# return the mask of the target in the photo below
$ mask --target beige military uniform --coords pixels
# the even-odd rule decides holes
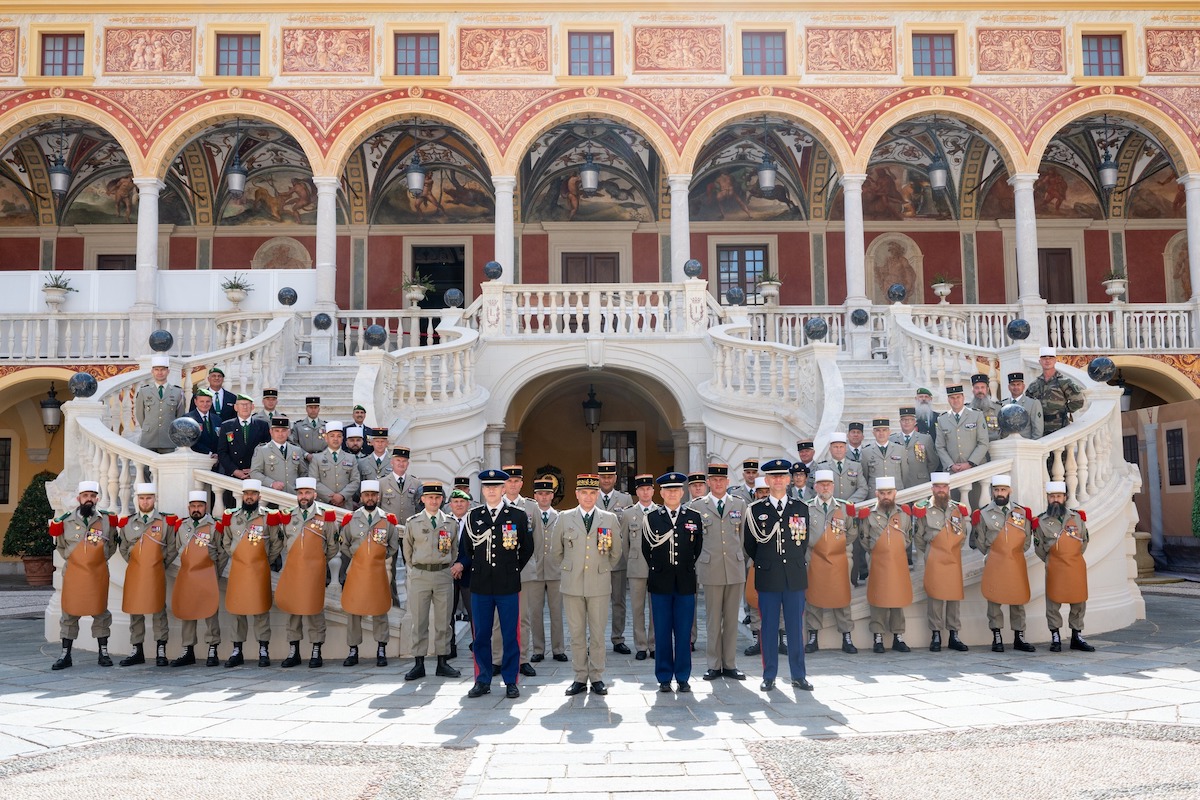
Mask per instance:
[[[268,563],[274,562],[282,552],[282,540],[276,535],[272,535],[266,524],[267,512],[261,504],[253,515],[248,515],[240,508],[226,512],[222,545],[223,561],[222,576],[228,579],[235,551],[247,538],[249,534],[265,536],[266,558]],[[253,615],[255,636],[257,641],[264,642],[269,641],[271,632],[269,609],[267,612]],[[244,643],[248,634],[249,620],[247,615],[233,614],[235,630],[233,639],[234,643]],[[262,526],[261,530],[251,531],[251,522],[255,522],[253,527]],[[226,598],[228,603],[228,592]]]
[[[972,526],[969,546],[980,551],[986,558],[997,538],[1003,535],[1010,514],[1016,514],[1022,521],[1025,537],[1022,550],[1027,552],[1032,542],[1032,526],[1026,516],[1026,511],[1024,507],[1011,502],[1004,506],[999,506],[992,502],[979,510],[979,524]],[[1026,614],[1024,604],[1009,604],[1009,618],[1010,628],[1016,632],[1025,632]],[[987,616],[989,628],[993,630],[1002,629],[1004,620],[1002,604],[987,600]]]
[[[408,584],[407,615],[413,634],[413,656],[422,658],[430,654],[432,643],[432,656],[447,656],[450,651],[450,605],[453,595],[453,578],[449,571],[457,556],[457,522],[452,515],[439,511],[430,516],[423,510],[406,519],[400,538],[405,563],[408,568]],[[433,628],[432,638],[429,631],[431,623]]]
[[[611,621],[611,641],[613,645],[623,644],[625,640],[624,634],[627,615],[627,561],[626,554],[623,549],[619,560],[615,565],[610,576],[611,582],[610,601],[612,610]],[[623,510],[633,505],[634,501],[631,495],[614,488],[607,496],[601,491],[595,507],[599,510],[603,510],[620,515]]]
[[[531,633],[530,646],[532,654],[546,655],[544,608],[549,607],[551,652],[556,655],[565,653],[563,630],[563,603],[560,590],[561,574],[561,563],[553,559],[551,552],[553,529],[560,513],[551,507],[543,511],[538,508],[530,510],[531,530],[534,541],[534,554],[521,573],[522,615],[528,615]]]
[[[1009,398],[1003,401],[1004,406],[1014,402],[1023,407],[1029,415],[1029,421],[1019,432],[1022,437],[1030,439],[1040,439],[1044,434],[1044,414],[1041,402],[1023,393],[1018,399]]]
[[[308,468],[304,451],[297,445],[285,443],[281,446],[270,441],[256,446],[251,463],[251,478],[261,481],[264,487],[271,488],[274,482],[278,481],[284,484],[282,491],[293,494],[296,490],[295,479],[307,476]]]
[[[355,555],[373,531],[382,531],[383,542],[378,543],[386,547],[384,566],[391,561],[399,546],[400,528],[387,520],[387,513],[378,508],[369,514],[364,508],[360,508],[351,515],[349,522],[342,527],[340,533],[340,550],[344,563],[348,564],[347,581],[351,579],[354,568],[352,561]],[[362,615],[347,613],[347,645],[356,647],[362,643]],[[386,643],[389,639],[388,614],[371,615],[372,634],[376,643]]]
[[[424,508],[420,499],[423,482],[421,478],[408,474],[404,476],[398,476],[391,470],[390,459],[384,477],[376,479],[380,482],[380,496],[379,507],[386,512],[392,514],[399,520],[405,520]],[[399,547],[392,561],[392,592],[394,604],[400,606],[398,586],[405,582],[407,571],[402,551]],[[344,582],[344,564],[341,578]],[[360,462],[359,475],[363,475]]]
[[[313,455],[308,468],[309,476],[317,479],[317,499],[324,503],[333,504],[331,498],[335,493],[343,495],[343,501],[339,506],[345,509],[353,508],[353,495],[359,490],[360,480],[356,458],[353,454],[325,449],[324,451]]]
[[[320,453],[328,448],[323,435],[325,421],[319,418],[311,419],[306,417],[293,423],[288,439],[289,442],[298,446],[308,453]]]
[[[276,533],[282,541],[282,557],[285,568],[292,548],[300,539],[305,526],[313,519],[323,519],[323,512],[314,505],[305,510],[298,506],[282,512],[290,517],[286,523],[276,526]],[[310,643],[323,644],[326,638],[327,622],[323,608],[315,614],[305,615],[288,613],[287,636],[289,642],[297,642],[303,639],[303,632],[307,627]],[[327,563],[338,553],[338,528],[337,521],[322,522],[323,548],[323,557]]]
[[[58,554],[65,563],[61,566],[64,594],[67,590],[68,573],[76,567],[70,563],[71,555],[90,534],[97,539],[94,546],[103,545],[102,554],[96,554],[97,560],[106,563],[118,549],[118,535],[111,521],[116,519],[106,511],[97,510],[85,520],[77,508],[69,514],[58,518],[64,525],[64,531],[57,539],[55,546]],[[111,611],[106,608],[92,617],[91,634],[94,638],[100,639],[110,637],[112,618]],[[73,640],[78,638],[80,617],[64,610],[60,617],[60,638]],[[105,580],[106,589],[109,581]]]
[[[738,616],[745,590],[746,560],[742,527],[747,508],[744,501],[727,493],[720,500],[710,493],[693,501],[688,506],[701,515],[703,526],[702,550],[696,565],[697,579],[703,587],[706,616],[706,643],[708,668],[715,670],[732,670],[736,668],[735,660],[738,629]]]
[[[938,457],[943,467],[948,468],[956,463],[968,462],[977,466],[987,462],[989,440],[987,424],[982,413],[970,407],[966,407],[957,415],[949,410],[938,417],[936,444]]]
[[[900,465],[900,475],[897,480],[897,488],[901,489],[929,482],[931,474],[939,469],[940,463],[933,437],[915,430],[907,435],[902,432],[893,432],[890,437],[890,441],[900,446],[902,455]]]
[[[168,523],[164,514],[156,509],[149,514],[138,513],[130,517],[127,524],[121,533],[120,552],[124,559],[129,562],[133,550],[143,536],[149,535],[162,544],[157,545],[149,552],[158,552],[163,561],[164,567],[173,562],[178,552],[173,528]],[[156,641],[166,641],[168,637],[169,623],[164,595],[164,606],[152,615],[153,633]],[[130,644],[142,644],[145,640],[145,614],[129,614]],[[148,546],[154,544],[148,540]]]
[[[862,464],[851,460],[847,457],[841,462],[829,460],[820,463],[816,466],[817,470],[827,469],[833,472],[834,480],[834,496],[838,499],[853,503],[861,502],[867,498],[868,494],[867,480]]]
[[[868,600],[870,608],[869,630],[874,634],[903,634],[906,627],[904,608],[912,603],[912,589],[906,554],[911,541],[911,518],[897,506],[892,514],[885,515],[877,509],[872,509],[867,518],[860,521],[860,537],[865,549],[870,555],[870,575],[868,579]]]
[[[1002,407],[1000,403],[990,397],[981,399],[973,397],[967,406],[980,412],[983,416],[988,435],[989,442],[998,440],[1001,435],[999,424],[999,412]]]
[[[622,544],[626,557],[626,572],[629,589],[629,600],[632,607],[634,651],[651,651],[655,649],[653,618],[648,600],[647,584],[649,575],[649,566],[641,550],[641,541],[644,534],[646,514],[658,508],[653,502],[646,511],[640,503],[636,503],[620,514]]]
[[[386,453],[382,456],[377,457],[372,450],[359,456],[358,465],[360,480],[377,480],[381,482],[387,477],[392,475],[391,456]],[[398,516],[399,520],[407,518]]]
[[[612,590],[611,572],[621,560],[623,548],[619,527],[621,522],[614,513],[605,511],[596,506],[592,512],[592,523],[589,532],[581,509],[577,507],[560,514],[552,533],[551,557],[561,562],[561,577],[560,588],[572,641],[571,647],[575,681],[587,683],[603,680],[606,661],[606,650],[602,637],[609,606],[604,599]],[[612,534],[611,548],[604,552],[599,549],[599,534],[602,529]]]
[[[197,530],[207,525],[211,531],[207,547],[209,557],[219,574],[222,559],[221,538],[215,531],[216,521],[206,513],[200,520],[194,520],[189,517],[184,519],[178,530],[174,533],[175,547],[175,555],[172,561],[173,566],[178,570],[183,552],[190,546]],[[192,619],[180,620],[181,628],[181,643],[186,647],[194,647],[198,640],[198,620]],[[215,646],[221,644],[221,637],[218,612],[205,619],[206,635],[206,645]],[[177,583],[173,591],[178,591]]]
[[[163,396],[159,397],[160,387],[152,381],[139,387],[135,396],[135,419],[141,431],[139,442],[142,447],[161,453],[173,452],[176,447],[169,437],[170,425],[175,419],[184,415],[186,408],[182,389],[174,385],[165,385],[160,388]]]
[[[1089,539],[1086,523],[1078,511],[1068,509],[1067,515],[1061,520],[1044,513],[1037,518],[1038,526],[1034,534],[1035,552],[1046,565],[1046,616],[1049,629],[1058,631],[1062,626],[1061,606],[1063,602],[1070,602],[1068,624],[1073,631],[1083,631],[1086,610],[1087,582],[1086,563],[1082,561]],[[1052,599],[1052,594],[1059,598],[1058,591],[1074,596],[1074,600]]]
[[[805,556],[811,561],[814,553],[824,538],[837,509],[842,508],[841,525],[830,533],[834,536],[842,536],[847,553],[847,565],[849,566],[851,548],[858,535],[859,527],[856,520],[850,518],[843,502],[832,497],[827,504],[817,496],[807,502],[809,509],[808,546]],[[805,604],[804,619],[805,631],[818,631],[824,627],[823,617],[825,608],[810,601]],[[841,607],[831,609],[835,624],[840,633],[849,633],[854,629],[850,611],[850,605]],[[814,577],[810,568],[809,585],[811,589],[814,585]],[[844,578],[848,589],[849,577],[848,571]]]
[[[866,476],[868,487],[868,496],[874,496],[876,488],[876,482],[879,477],[893,477],[896,481],[897,487],[902,488],[902,477],[905,454],[905,448],[893,442],[890,438],[888,444],[882,449],[877,442],[862,447],[861,463]]]
[[[950,501],[946,510],[939,508],[931,500],[920,506],[924,511],[924,517],[916,519],[915,541],[925,560],[927,600],[926,598],[927,619],[931,632],[944,630],[959,631],[961,625],[960,600],[950,599],[939,599],[931,595],[930,583],[931,559],[935,557],[933,548],[935,541],[946,525],[950,525],[949,536],[954,538],[945,540],[956,544],[958,563],[957,585],[943,588],[950,588],[949,594],[963,595],[963,578],[961,568],[961,552],[970,535],[971,524],[968,516],[957,503]]]

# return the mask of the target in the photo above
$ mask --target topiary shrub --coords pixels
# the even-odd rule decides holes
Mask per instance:
[[[45,485],[57,477],[55,473],[44,471],[35,475],[16,506],[4,538],[2,551],[4,555],[27,557],[49,556],[55,551],[55,541],[48,533],[48,523],[54,513],[47,496]]]

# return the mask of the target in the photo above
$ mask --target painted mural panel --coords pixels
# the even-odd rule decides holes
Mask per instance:
[[[978,30],[979,68],[980,73],[1061,73],[1065,72],[1064,33],[1062,29],[995,28]]]
[[[1192,294],[1192,285],[1189,267],[1189,254],[1187,236],[1186,232],[1180,232],[1169,241],[1163,254],[1166,277],[1167,302],[1180,303],[1188,301]]]
[[[459,33],[459,72],[527,73],[549,73],[549,28],[519,28],[495,27],[491,28],[460,28]]]
[[[1033,189],[1036,216],[1041,219],[1103,219],[1103,210],[1091,185],[1075,172],[1060,165],[1043,162]],[[1015,211],[1012,188],[1003,175],[992,182],[981,205],[980,219],[1013,218]]]
[[[932,190],[926,170],[920,167],[896,164],[875,165],[869,169],[862,187],[863,220],[872,221],[892,221],[913,219],[944,220],[953,218],[944,196],[937,196]],[[839,189],[829,218],[837,220],[844,219],[843,195]]]
[[[634,72],[723,72],[725,68],[723,44],[725,30],[720,26],[702,27],[634,27]]]
[[[63,225],[110,224],[136,223],[139,200],[139,194],[131,173],[115,174],[108,172],[89,182],[71,197],[68,208],[63,216]],[[159,224],[189,225],[190,221],[186,205],[175,191],[168,189],[161,193],[159,199]]]
[[[1149,29],[1145,30],[1146,42],[1147,68],[1148,73],[1167,74],[1179,74],[1200,73],[1200,28],[1186,28],[1182,29]]]
[[[219,224],[223,226],[265,226],[281,223],[304,224],[316,224],[317,193],[308,173],[286,168],[252,174],[247,182],[245,192],[241,198],[229,198],[223,206]]]
[[[1183,218],[1185,214],[1185,191],[1183,185],[1179,184],[1174,170],[1168,167],[1144,179],[1126,193],[1126,214],[1128,218],[1148,219],[1171,218]]]
[[[830,73],[841,72],[888,73],[896,71],[895,50],[895,29],[890,27],[870,28],[807,28],[805,32],[805,46],[807,71]]]
[[[10,77],[17,76],[19,32],[17,28],[0,28],[0,77]]]
[[[282,72],[286,74],[370,74],[372,70],[371,28],[284,28],[282,32],[283,44],[283,59]]]
[[[24,192],[14,183],[9,179],[0,177],[0,226],[14,226],[37,225],[37,219]]]
[[[563,171],[546,183],[534,200],[529,221],[632,221],[647,222],[655,219],[651,203],[639,188],[633,185],[623,176],[619,176],[602,168],[597,192],[591,196],[583,194],[577,170]]]
[[[414,198],[408,190],[403,175],[389,183],[384,189],[373,220],[375,224],[406,224],[435,223],[442,224],[487,223],[494,221],[495,207],[494,197],[490,190],[474,177],[453,169],[435,166],[427,168],[423,191]]]
[[[804,214],[789,188],[779,181],[771,194],[764,193],[758,183],[757,167],[746,165],[729,165],[694,182],[690,190],[690,218],[695,221],[742,220],[766,221],[803,219]]]
[[[195,32],[194,28],[106,28],[104,40],[104,71],[109,74],[190,74],[194,72]]]

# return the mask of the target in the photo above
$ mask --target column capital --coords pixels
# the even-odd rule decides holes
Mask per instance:
[[[693,177],[691,173],[686,174],[667,174],[668,185],[672,191],[683,189],[685,190],[690,189],[690,185]]]
[[[1178,178],[1177,182],[1185,187],[1185,189],[1200,189],[1200,173],[1189,173]]]
[[[492,175],[491,180],[496,191],[507,191],[512,192],[515,188],[516,180],[516,176],[504,176]]]
[[[318,194],[325,193],[336,193],[341,184],[339,177],[322,176],[318,177],[314,176],[312,180],[317,189]]]
[[[165,183],[155,176],[148,176],[146,177],[136,177],[132,180],[138,188],[140,193],[147,193],[157,195],[161,193],[165,188]]]
[[[1009,176],[1008,183],[1013,186],[1014,190],[1021,188],[1027,187],[1031,189],[1039,177],[1039,173],[1017,173]]]
[[[849,174],[844,174],[840,177],[840,181],[845,189],[856,189],[860,188],[868,176],[864,173],[851,173]]]

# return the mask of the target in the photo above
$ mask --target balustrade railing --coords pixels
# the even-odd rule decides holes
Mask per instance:
[[[911,313],[908,307],[893,308],[890,332],[889,361],[899,367],[904,378],[913,384],[926,386],[933,384],[939,387],[964,383],[971,375],[979,373],[988,375],[993,386],[1000,384],[1000,360],[996,350],[964,343],[962,339],[931,332],[919,325],[916,313]]]
[[[362,368],[376,368],[374,404],[377,418],[392,419],[401,414],[411,415],[413,407],[460,403],[475,395],[475,351],[479,341],[479,334],[462,324],[461,312],[451,310],[445,313],[438,328],[440,337],[436,344],[407,347],[394,352],[372,351],[379,354],[368,360],[365,353],[360,359],[360,384],[363,380]]]
[[[1103,305],[1056,305],[1049,307],[1047,315],[1047,333],[1051,345],[1065,350],[1104,351],[1132,350],[1146,352],[1183,351],[1195,349],[1197,339],[1190,326],[1190,312],[1184,308],[1154,304],[1128,304],[1119,302]]]
[[[388,352],[405,348],[436,344],[440,339],[437,326],[444,311],[439,309],[402,309],[404,310],[354,311],[340,311],[337,316],[338,355],[351,356],[368,347],[365,341],[366,329],[375,324],[382,326],[387,333],[387,340],[383,347]]]
[[[484,295],[469,308],[466,320],[468,326],[490,336],[580,336],[593,335],[653,337],[704,330],[717,319],[708,302],[703,282],[698,281],[685,284],[659,283],[563,285],[485,285]]]

